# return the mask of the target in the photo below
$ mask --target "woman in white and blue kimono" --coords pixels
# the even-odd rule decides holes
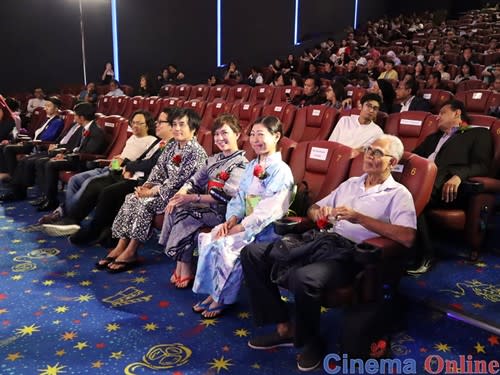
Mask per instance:
[[[163,212],[168,202],[187,180],[206,164],[207,156],[205,151],[196,139],[196,133],[199,128],[200,116],[191,109],[180,109],[174,112],[172,123],[172,132],[174,141],[167,144],[145,183],[135,188],[135,192],[127,195],[113,223],[112,230],[113,237],[120,238],[117,246],[108,253],[107,257],[98,263],[98,268],[104,268],[111,273],[125,272],[132,269],[138,265],[137,251],[140,244],[146,242],[150,235],[153,219],[156,214]]]
[[[209,294],[209,296],[193,306],[193,311],[200,313],[203,318],[214,318],[221,315],[226,307],[236,301],[242,279],[242,270],[239,257],[241,249],[253,241],[262,242],[271,242],[279,236],[274,232],[272,223],[287,213],[293,181],[292,173],[288,165],[282,161],[277,145],[282,133],[282,124],[276,117],[269,116],[258,119],[252,127],[250,134],[250,143],[257,156],[246,168],[239,187],[238,194],[228,203],[225,222],[217,226],[209,233],[200,233],[198,239],[198,266],[194,282],[193,291],[197,293]]]
[[[244,151],[238,150],[238,140],[242,131],[238,120],[234,115],[226,114],[218,117],[215,121],[211,130],[214,142],[221,152],[210,156],[206,165],[187,181],[183,186],[170,200],[165,210],[166,213],[160,237],[159,243],[165,246],[165,253],[178,262],[170,280],[178,288],[187,288],[194,279],[193,253],[197,246],[198,234],[202,227],[213,227],[225,221],[227,201],[236,195],[241,178],[248,162],[244,155]],[[210,193],[214,188],[223,193],[215,199]]]

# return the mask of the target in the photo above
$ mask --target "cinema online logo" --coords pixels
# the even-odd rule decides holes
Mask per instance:
[[[399,359],[370,359],[366,360],[349,358],[347,354],[343,354],[341,358],[337,353],[332,353],[325,356],[323,363],[323,368],[327,374],[417,374],[417,365],[414,359],[408,358],[403,360]],[[500,362],[496,360],[487,361],[474,359],[472,355],[459,355],[457,360],[444,359],[438,355],[428,355],[424,362],[424,371],[428,374],[500,374]],[[419,370],[418,374],[423,373]]]

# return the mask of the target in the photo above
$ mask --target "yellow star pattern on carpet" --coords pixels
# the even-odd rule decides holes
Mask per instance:
[[[64,276],[68,278],[71,278],[76,276],[77,274],[77,272],[73,271],[69,271],[65,273]]]
[[[17,360],[18,359],[24,357],[18,352],[14,353],[12,353],[8,354],[6,360],[13,361]]]
[[[234,331],[235,336],[240,337],[247,337],[249,335],[249,331],[245,329],[238,329]]]
[[[204,327],[215,326],[217,323],[217,319],[202,319],[201,321],[200,319],[200,324],[206,326]]]
[[[46,280],[41,283],[45,286],[50,286],[54,284],[56,282],[53,280]]]
[[[442,343],[438,343],[434,345],[434,347],[437,351],[446,352],[450,351],[451,349],[451,347],[446,344]]]
[[[475,308],[480,309],[484,308],[484,305],[479,303],[474,303],[471,305]]]
[[[147,331],[154,331],[158,329],[158,326],[154,323],[149,323],[143,326],[143,328]]]
[[[105,364],[101,361],[99,360],[97,361],[92,363],[92,368],[100,368]]]
[[[68,341],[70,341],[76,338],[77,337],[77,333],[73,331],[69,332],[65,332],[61,337],[61,340]]]
[[[92,285],[92,282],[88,280],[83,280],[85,281],[81,281],[79,284],[82,286],[88,286]]]
[[[172,331],[176,328],[174,326],[170,325],[166,327],[166,330],[168,331]]]
[[[56,351],[56,354],[54,355],[61,357],[65,355],[66,353],[64,349],[63,349]]]
[[[474,347],[476,349],[476,353],[478,354],[481,353],[486,354],[485,347],[486,346],[481,345],[478,341]]]
[[[59,365],[59,363],[55,363],[57,364],[53,366],[47,365],[47,369],[41,369],[37,370],[40,371],[40,375],[57,375],[61,372],[65,372],[67,371],[62,371],[63,369],[67,367],[68,366]]]
[[[106,330],[109,332],[118,331],[116,330],[120,329],[120,325],[116,323],[110,323],[106,325]]]
[[[238,318],[243,319],[249,319],[250,315],[248,312],[241,312],[238,314]]]
[[[69,255],[68,258],[73,260],[75,259],[79,259],[81,256],[78,254],[71,254],[73,255]]]
[[[54,309],[54,311],[57,313],[65,313],[70,309],[66,306],[59,306]]]
[[[74,301],[81,302],[88,302],[94,298],[91,294],[87,294],[83,295],[78,296],[80,297],[76,297],[75,296]]]
[[[3,314],[7,313],[8,311],[9,310],[5,308],[1,308],[3,309],[0,309],[0,315]]]
[[[59,320],[54,320],[52,323],[55,325],[58,325],[62,322]]]
[[[21,328],[17,329],[16,328],[16,333],[22,335],[20,336],[24,336],[28,335],[30,336],[35,332],[39,332],[39,326],[35,326],[35,324],[30,325],[32,326],[25,326]]]
[[[110,358],[117,359],[119,359],[123,357],[123,352],[121,351],[117,352],[112,352],[112,355],[111,353]]]
[[[321,306],[320,311],[321,314],[325,313],[329,311],[329,308],[328,308]]]
[[[147,280],[147,278],[145,277],[137,277],[131,280],[133,283],[137,283],[137,284],[141,283],[145,283]]]
[[[77,344],[72,347],[79,350],[84,350],[82,349],[87,348],[89,347],[87,343],[88,342],[78,342]]]
[[[261,368],[260,364],[256,363],[253,363],[251,367],[255,369],[259,369]]]
[[[218,371],[216,372],[219,373],[221,369],[229,370],[229,366],[230,366],[234,365],[230,363],[231,361],[231,359],[225,359],[223,355],[220,359],[215,358],[212,360],[213,361],[208,363],[211,365],[210,369],[214,369]]]
[[[15,275],[11,277],[12,280],[17,281],[22,280],[23,278],[23,276],[21,275]]]

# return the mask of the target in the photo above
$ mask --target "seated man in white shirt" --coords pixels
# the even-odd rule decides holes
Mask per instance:
[[[110,91],[105,95],[108,96],[123,96],[125,95],[123,91],[120,88],[118,80],[112,79],[109,85],[110,89]]]
[[[356,277],[359,267],[351,258],[356,244],[373,237],[385,236],[407,247],[412,246],[416,233],[416,214],[413,199],[407,188],[394,180],[390,172],[397,164],[403,154],[403,144],[397,137],[390,135],[382,135],[371,144],[365,152],[363,165],[364,175],[357,177],[353,177],[344,182],[327,196],[308,209],[308,215],[312,220],[325,219],[336,221],[334,232],[330,238],[334,239],[334,244],[325,247],[323,253],[319,254],[321,247],[313,247],[314,254],[300,259],[300,264],[290,264],[289,271],[278,269],[274,276],[278,274],[284,278],[283,282],[295,296],[295,323],[290,322],[287,305],[281,298],[277,283],[271,280],[271,270],[276,271],[273,267],[274,260],[269,249],[270,244],[254,243],[245,247],[241,253],[241,262],[250,298],[252,314],[257,325],[277,324],[277,330],[270,334],[255,337],[248,342],[249,348],[265,350],[283,346],[292,346],[303,347],[297,363],[299,371],[311,371],[322,363],[326,348],[322,340],[320,330],[321,298],[326,288],[335,288],[352,283]]]
[[[363,96],[360,101],[360,114],[341,117],[329,138],[329,141],[340,143],[349,147],[353,148],[353,152],[351,156],[354,157],[362,151],[364,146],[368,145],[383,134],[383,130],[374,122],[381,104],[382,100],[378,94],[368,93]]]

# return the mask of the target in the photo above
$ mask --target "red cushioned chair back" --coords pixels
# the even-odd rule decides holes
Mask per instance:
[[[315,202],[329,194],[333,190],[342,182],[347,178],[351,162],[350,161],[351,148],[335,142],[321,140],[317,141],[313,141],[298,143],[293,152],[289,163],[296,183],[306,181],[309,187],[312,202]]]
[[[429,112],[417,111],[407,111],[409,112],[393,113],[389,115],[384,129],[385,133],[394,135],[400,138],[406,151],[410,151],[414,149],[423,130],[425,121],[430,114]]]
[[[207,130],[210,130],[215,119],[222,114],[226,113],[230,113],[232,107],[232,103],[228,103],[220,99],[216,99],[216,100],[207,104],[204,114],[202,118],[200,127]]]
[[[273,104],[277,104],[288,103],[290,99],[291,100],[296,96],[302,94],[303,90],[301,87],[293,86],[287,85],[289,86],[283,86],[275,87],[274,93],[272,101]]]
[[[210,90],[210,86],[203,84],[197,84],[199,85],[192,86],[191,89],[190,93],[189,100],[196,99],[202,100],[206,101]]]
[[[184,99],[184,100],[188,100],[191,90],[191,85],[186,84],[182,84],[177,86],[175,92],[173,96]]]
[[[256,119],[260,117],[262,112],[262,104],[256,103],[244,102],[233,105],[231,112],[234,115],[238,118],[243,133],[246,133],[249,129],[250,126],[254,123]]]
[[[160,100],[158,96],[150,96],[152,97],[144,98],[143,101],[143,108],[144,110],[149,112],[153,117],[155,119],[158,117],[160,112],[163,108],[161,108],[161,98]]]
[[[431,107],[431,112],[434,114],[438,114],[443,104],[448,101],[454,97],[450,91],[437,89],[422,89],[422,95],[424,99],[429,100]]]
[[[163,85],[160,89],[159,96],[162,97],[169,97],[174,96],[176,88],[176,85],[170,84],[165,84],[167,85]]]
[[[227,102],[233,103],[238,102],[244,102],[248,101],[252,87],[247,85],[240,84],[238,85],[232,86],[229,90],[229,92],[227,98]]]
[[[209,93],[207,100],[209,102],[211,102],[217,99],[219,99],[226,100],[229,90],[229,86],[223,85],[217,85],[210,88]]]
[[[336,109],[320,105],[311,105],[298,109],[296,113],[290,136],[290,138],[298,142],[301,142],[315,140],[327,140],[331,133],[338,117],[338,113]]]
[[[30,137],[34,138],[34,134],[37,129],[47,120],[46,111],[41,107],[37,107],[39,108],[35,108],[32,114],[27,130]],[[4,113],[6,112],[5,110]]]
[[[292,125],[295,117],[296,112],[296,108],[294,105],[285,103],[279,103],[277,104],[272,104],[264,106],[262,112],[262,116],[274,116],[280,119],[282,123],[283,127],[283,132],[285,136],[288,136],[291,130]]]
[[[128,119],[129,119],[132,114],[133,113],[137,110],[143,109],[143,104],[144,98],[141,96],[135,96],[128,99],[125,109],[122,114],[122,116]]]
[[[254,103],[259,103],[263,105],[266,105],[271,103],[273,98],[274,92],[274,86],[260,85],[262,86],[257,86],[252,88],[251,93],[249,98],[249,102]]]
[[[189,108],[195,111],[202,118],[204,114],[206,108],[207,102],[201,99],[193,99],[185,102],[184,101],[183,107],[185,108]]]

